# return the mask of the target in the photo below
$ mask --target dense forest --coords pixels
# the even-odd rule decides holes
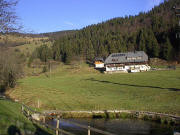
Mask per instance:
[[[88,61],[93,61],[95,57],[107,57],[111,53],[131,51],[141,50],[146,52],[150,57],[158,57],[167,60],[180,60],[180,39],[176,39],[176,33],[178,26],[178,17],[176,17],[173,7],[176,5],[178,8],[180,5],[180,0],[166,0],[158,6],[154,8],[146,13],[142,12],[135,16],[127,16],[123,18],[116,18],[94,25],[88,26],[82,29],[71,34],[65,35],[60,37],[54,44],[51,49],[46,46],[41,47],[36,50],[37,55],[36,56],[45,62],[49,58],[62,61],[68,63],[74,59],[78,57],[82,58]],[[50,53],[45,55],[46,52]]]

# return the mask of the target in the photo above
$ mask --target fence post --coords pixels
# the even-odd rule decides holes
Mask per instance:
[[[88,135],[90,135],[90,126],[88,126]]]
[[[40,108],[40,102],[38,98],[38,108]]]
[[[44,115],[43,117],[43,123],[47,122],[46,121],[46,119]]]
[[[28,121],[30,118],[29,119],[30,115],[30,114],[29,110],[27,111],[28,117]]]
[[[21,111],[24,112],[24,108],[22,104],[21,109]]]
[[[59,117],[57,117],[56,128],[56,135],[59,135],[59,130],[58,132],[59,126]]]

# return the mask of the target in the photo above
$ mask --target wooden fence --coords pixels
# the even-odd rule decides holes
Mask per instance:
[[[56,131],[56,135],[59,135],[57,134],[62,133],[68,135],[75,135],[72,133],[68,132],[61,129],[59,129],[60,120],[65,122],[76,126],[85,129],[87,129],[88,132],[86,133],[89,135],[91,134],[91,131],[102,134],[103,135],[115,135],[115,134],[104,131],[88,126],[83,125],[69,121],[62,119],[58,118],[57,116],[53,116],[47,113],[41,113],[32,109],[27,106],[23,104],[21,108],[22,112],[28,119],[33,121],[34,122],[39,123],[39,124],[49,128],[55,131]],[[180,116],[171,115],[169,114],[159,113],[143,111],[139,111],[121,110],[110,110],[106,112],[122,113],[126,113],[135,114],[137,117],[138,119],[139,115],[153,116],[153,115],[156,116],[170,118],[172,121],[173,119],[178,126],[180,123]],[[47,124],[46,121],[46,117],[52,118],[57,120],[56,124],[56,128],[51,125]],[[40,114],[38,115],[42,116],[42,120],[40,121],[33,119],[32,116],[34,114]],[[93,113],[97,112],[100,113],[104,113],[104,111],[78,111],[78,112],[89,113]],[[7,100],[13,102],[15,102],[14,101],[2,95],[2,97],[0,94],[0,99]],[[50,112],[56,114],[57,114],[65,112],[75,112],[77,111],[61,111],[63,112],[55,111]]]
[[[74,125],[83,129],[86,129],[87,131],[87,135],[90,135],[92,131],[98,133],[102,134],[103,135],[115,135],[115,134],[100,130],[99,129],[84,125],[70,121],[63,119],[59,119],[61,118],[57,116],[53,116],[46,114],[45,114],[35,111],[27,106],[26,105],[22,105],[21,110],[24,115],[30,120],[46,127],[52,129],[50,130],[54,130],[56,133],[56,135],[59,135],[59,133],[67,135],[76,135],[74,134],[59,128],[60,126],[60,121],[70,124]],[[56,119],[57,123],[56,121],[56,128],[51,125],[47,123],[46,122],[46,117],[54,119]],[[42,120],[40,121],[33,119],[32,116],[34,114],[39,114],[41,116]]]

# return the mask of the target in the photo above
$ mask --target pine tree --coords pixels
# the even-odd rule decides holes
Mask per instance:
[[[159,49],[157,40],[152,30],[150,29],[148,29],[148,31],[146,35],[147,36],[146,39],[146,43],[147,47],[145,48],[147,48],[147,52],[149,56],[154,57],[158,57],[159,55]]]
[[[108,53],[105,49],[103,45],[100,45],[98,49],[98,56],[103,57],[107,57]]]
[[[93,54],[95,54],[93,46],[91,42],[89,40],[88,48],[87,46],[86,56],[87,60],[92,61],[94,59],[95,55]]]
[[[168,37],[167,37],[163,47],[163,56],[166,60],[170,60],[172,57],[170,56],[172,56],[171,52],[172,54],[172,46]]]
[[[115,48],[115,46],[114,41],[111,42],[110,41],[108,45],[109,53],[115,53],[119,51]]]
[[[141,30],[139,36],[139,43],[138,41],[139,45],[138,50],[141,51],[145,51],[146,53],[146,43],[144,35],[143,30]]]
[[[119,42],[118,42],[120,47],[119,48],[119,52],[126,52],[127,50],[126,44],[121,34],[119,37]]]
[[[154,57],[158,57],[159,55],[159,46],[157,41],[155,37],[153,41],[152,39],[152,56]]]
[[[69,64],[71,62],[73,54],[70,44],[67,44],[66,47],[64,54],[64,58],[63,58],[65,63]]]

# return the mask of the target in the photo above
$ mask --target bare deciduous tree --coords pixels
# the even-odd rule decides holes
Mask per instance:
[[[18,2],[18,0],[0,0],[0,32],[4,32],[3,33],[15,31],[20,28],[19,27],[17,24],[17,17],[15,11],[15,9],[14,9]]]
[[[16,84],[16,80],[21,76],[22,72],[22,62],[20,62],[18,57],[12,52],[5,47],[0,47],[0,93],[2,89],[4,90],[8,87],[14,87]],[[17,21],[17,17],[14,9],[17,4],[18,0],[0,0],[0,31],[1,33],[5,33],[17,31],[19,27],[18,28]]]

